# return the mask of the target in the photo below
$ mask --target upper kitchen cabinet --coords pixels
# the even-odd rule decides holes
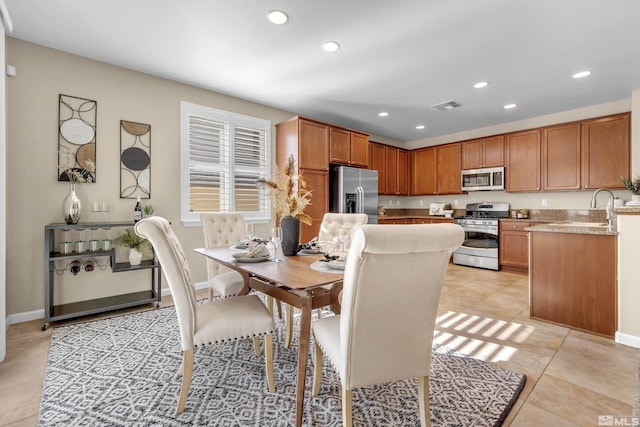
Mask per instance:
[[[460,194],[462,192],[460,184],[461,170],[461,144],[458,143],[444,145],[414,150],[410,151],[410,195]]]
[[[485,167],[504,166],[504,135],[499,135],[490,137],[472,140],[463,142],[461,147],[462,153],[462,169],[475,169]]]
[[[369,163],[368,168],[371,170],[378,170],[378,192],[381,196],[386,194],[386,149],[385,145],[377,143],[371,142],[369,145]]]
[[[542,189],[545,191],[572,190],[580,189],[581,183],[581,126],[579,122],[576,122],[543,128],[541,145],[542,153]]]
[[[378,191],[379,195],[408,195],[408,162],[409,152],[403,149],[378,143],[372,142],[370,144],[369,169],[378,171]]]
[[[540,183],[541,155],[541,133],[539,129],[535,129],[507,134],[505,138],[505,161],[506,191],[515,192],[520,192],[539,191],[541,186]]]
[[[436,147],[436,152],[437,164],[436,168],[437,176],[437,194],[461,194],[461,143],[454,143],[452,144],[441,145]]]
[[[367,167],[369,158],[369,148],[368,135],[335,127],[330,127],[330,162],[360,167]]]
[[[582,187],[586,189],[605,188],[623,188],[621,181],[621,176],[630,177],[630,112],[617,115],[582,121],[582,146]]]
[[[312,226],[301,224],[300,229],[300,241],[305,242],[317,236],[323,215],[328,209],[328,178],[329,156],[329,137],[330,125],[299,117],[295,117],[282,123],[276,124],[276,163],[280,166],[285,164],[287,157],[292,154],[297,162],[298,170],[307,181],[308,187],[312,192],[311,203],[305,212],[312,218]]]
[[[285,164],[287,157],[292,154],[297,162],[300,169],[310,169],[315,170],[328,171],[329,163],[329,149],[330,125],[300,117],[295,117],[284,122],[276,124],[276,162],[279,166]]]
[[[430,147],[410,151],[409,155],[411,180],[410,181],[410,195],[432,195],[437,194],[436,173],[436,147]]]
[[[390,195],[408,195],[408,155],[407,151],[396,147],[386,146],[385,149],[385,182],[385,194]]]

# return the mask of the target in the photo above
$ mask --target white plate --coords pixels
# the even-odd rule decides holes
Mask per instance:
[[[269,260],[270,256],[256,257],[255,258],[251,257],[247,257],[247,252],[243,252],[243,253],[232,254],[232,255],[235,259],[237,262],[246,263],[253,263],[265,261]]]
[[[338,270],[344,270],[345,268],[346,262],[341,260],[333,260],[328,262],[327,261],[327,266],[330,268]]]
[[[302,249],[298,251],[298,252],[302,254],[319,254],[323,252],[319,249]]]

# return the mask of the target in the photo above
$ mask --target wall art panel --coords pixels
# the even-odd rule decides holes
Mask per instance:
[[[120,198],[134,198],[149,199],[151,194],[150,189],[151,129],[151,125],[121,120],[120,144],[121,148],[120,159],[121,163],[120,184]]]

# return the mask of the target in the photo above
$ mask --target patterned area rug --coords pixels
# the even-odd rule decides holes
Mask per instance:
[[[138,313],[53,329],[39,415],[38,426],[289,426],[294,424],[297,341],[288,349],[284,348],[284,323],[278,320],[274,348],[276,393],[267,392],[263,359],[253,357],[251,340],[196,349],[193,378],[184,413],[177,415],[175,411],[180,385],[181,354],[177,321],[173,307]],[[454,352],[443,347],[436,347],[433,354],[430,384],[431,419],[434,426],[500,426],[524,386],[526,376]],[[353,391],[353,426],[399,426],[420,425],[418,416],[417,381],[396,381],[385,386],[364,387]],[[341,426],[340,381],[326,361],[321,392],[316,398],[311,396],[312,360],[310,355],[303,422],[305,426]]]

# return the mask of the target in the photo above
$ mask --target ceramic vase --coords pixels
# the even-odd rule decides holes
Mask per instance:
[[[640,205],[640,195],[632,194],[632,201],[634,205]]]
[[[81,201],[77,196],[75,190],[75,184],[72,183],[70,187],[70,191],[63,201],[62,206],[62,215],[64,219],[67,224],[77,224],[80,218],[81,214]]]
[[[131,266],[133,266],[140,265],[143,256],[142,253],[135,248],[131,248],[130,252],[129,253],[129,262]]]
[[[295,256],[298,250],[300,230],[300,221],[298,217],[286,216],[280,219],[280,225],[282,232],[282,251],[284,256]]]

